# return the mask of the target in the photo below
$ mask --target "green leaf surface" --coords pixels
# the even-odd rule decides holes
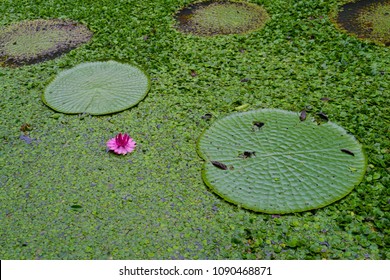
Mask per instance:
[[[248,209],[261,212],[280,214],[304,211],[323,207],[340,199],[348,194],[362,180],[366,167],[366,157],[359,142],[341,127],[331,122],[319,124],[312,120],[300,121],[299,113],[270,109],[260,110],[233,114],[217,121],[201,135],[197,144],[198,153],[205,161],[202,172],[203,181],[216,193],[228,201]]]
[[[136,105],[145,97],[150,87],[149,77],[140,69],[134,66],[113,61],[105,62],[90,62],[80,64],[68,70],[61,72],[47,87],[42,98],[45,104],[57,111],[70,114],[83,113],[88,113],[92,115],[99,115],[108,114],[124,110]]]

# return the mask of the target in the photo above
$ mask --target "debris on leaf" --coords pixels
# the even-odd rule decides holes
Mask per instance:
[[[300,113],[300,121],[302,121],[306,120],[307,115],[306,110],[302,110]]]
[[[341,149],[342,152],[350,155],[354,156],[354,153],[352,151],[345,149]]]
[[[248,158],[255,157],[255,152],[253,151],[245,151],[239,155],[239,157],[244,159]]]
[[[264,126],[265,124],[263,122],[259,121],[253,121],[252,123],[253,125],[252,130],[254,131],[258,130]]]
[[[220,162],[216,161],[211,161],[212,164],[218,168],[223,170],[227,170],[228,168],[226,165]]]

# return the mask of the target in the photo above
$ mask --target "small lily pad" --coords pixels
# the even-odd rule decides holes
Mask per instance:
[[[323,207],[340,199],[352,191],[362,180],[366,169],[366,157],[361,145],[355,138],[338,125],[329,121],[319,125],[312,119],[301,120],[299,112],[294,112],[271,109],[264,109],[239,113],[235,113],[217,121],[201,135],[197,144],[198,153],[205,161],[202,171],[203,180],[213,191],[228,201],[250,210],[274,214],[280,214],[304,211]]]
[[[42,97],[44,103],[48,106],[57,111],[70,114],[87,113],[93,115],[101,115],[113,113],[127,109],[136,105],[145,97],[150,87],[149,77],[139,68],[134,66],[113,61],[105,62],[93,62],[83,63],[62,72],[48,85]]]

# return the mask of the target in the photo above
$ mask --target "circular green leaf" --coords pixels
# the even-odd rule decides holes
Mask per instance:
[[[76,22],[68,20],[52,19],[48,20],[39,19],[35,20],[28,20],[15,23],[0,29],[0,64],[14,66],[18,66],[35,63],[54,58],[75,48],[89,41],[92,36],[92,32],[85,26]]]
[[[177,28],[182,32],[205,36],[212,36],[222,34],[239,34],[257,30],[263,27],[270,17],[264,8],[255,4],[242,2],[220,1],[205,1],[195,3],[183,8],[175,15],[177,22]]]
[[[307,119],[302,121],[298,113],[280,110],[265,109],[261,110],[233,114],[217,121],[201,135],[197,144],[198,153],[205,161],[202,171],[203,180],[213,191],[228,201],[248,209],[261,212],[279,214],[304,211],[323,207],[340,199],[348,194],[363,178],[366,167],[366,157],[361,146],[353,136],[349,134],[341,127],[331,122],[319,124],[312,120]]]
[[[349,33],[353,34],[359,38],[369,40],[381,45],[390,46],[390,1],[386,0],[365,0],[363,1],[354,1],[347,3],[340,7],[340,9],[335,18],[337,26]]]
[[[60,112],[72,114],[81,113],[88,113],[92,115],[99,115],[108,114],[124,110],[136,105],[145,97],[150,87],[149,77],[140,69],[134,66],[113,61],[95,62],[83,63],[62,72],[48,85],[42,97],[44,103],[53,109]]]

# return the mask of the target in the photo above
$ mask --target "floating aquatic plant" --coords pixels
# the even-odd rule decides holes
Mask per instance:
[[[107,142],[107,146],[110,151],[111,149],[114,153],[118,154],[122,154],[124,155],[131,152],[135,149],[136,145],[136,143],[128,134],[124,133],[125,134],[119,133],[116,137],[112,138]]]
[[[68,20],[53,19],[49,20],[37,19],[39,20],[24,21],[12,24],[0,30],[0,64],[14,66],[18,66],[35,63],[54,58],[75,48],[89,41],[92,36],[92,32],[85,26],[76,22]]]
[[[196,35],[209,36],[224,34],[236,34],[250,32],[262,28],[265,24],[269,17],[265,9],[257,5],[248,3],[228,1],[208,1],[204,2],[196,3],[182,9],[176,14],[177,26],[178,30],[187,33],[191,33]]]
[[[390,44],[390,0],[361,0],[348,3],[342,6],[335,19],[339,27],[349,33],[353,34],[359,38],[369,40],[379,44],[389,46]]]
[[[307,116],[304,120],[299,113],[280,110],[263,109],[259,110],[233,114],[217,121],[207,130],[202,134],[197,144],[198,153],[205,161],[202,171],[203,180],[213,191],[228,201],[251,210],[275,214],[279,214],[303,211],[319,208],[334,202],[347,195],[357,185],[361,182],[366,168],[366,157],[359,142],[341,127],[329,121],[319,124]]]
[[[113,61],[108,61],[104,62],[93,62],[83,63],[62,72],[48,85],[42,97],[44,103],[53,109],[57,111],[70,114],[85,113],[93,115],[100,115],[109,114],[125,110],[139,103],[146,95],[150,87],[149,78],[142,69],[138,67]]]

